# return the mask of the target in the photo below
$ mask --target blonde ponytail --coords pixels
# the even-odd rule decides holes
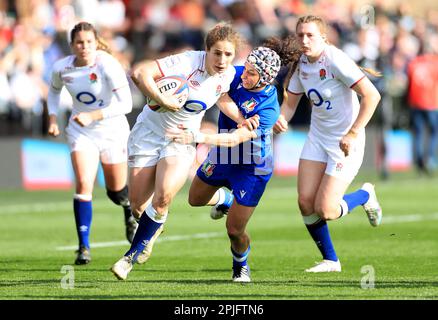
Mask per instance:
[[[101,50],[107,52],[107,53],[112,54],[112,50],[110,48],[109,44],[104,40],[100,37],[98,37],[96,38],[97,44],[97,50]]]
[[[382,73],[376,70],[370,68],[366,68],[362,67],[359,66],[360,69],[365,72],[375,77],[382,77]]]

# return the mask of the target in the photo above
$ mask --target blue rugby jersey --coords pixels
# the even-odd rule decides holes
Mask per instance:
[[[262,91],[256,92],[248,91],[243,87],[241,78],[244,68],[243,66],[235,66],[236,73],[233,81],[230,86],[229,95],[236,104],[245,118],[249,118],[256,114],[260,116],[260,125],[256,132],[258,137],[232,148],[222,147],[217,147],[215,151],[219,153],[216,163],[223,164],[229,164],[250,165],[255,167],[255,173],[260,174],[270,174],[273,170],[273,145],[272,140],[273,136],[272,129],[277,120],[280,113],[280,107],[277,98],[277,91],[274,85],[267,85]],[[236,128],[237,124],[221,112],[219,116],[218,129],[219,133],[229,132]]]

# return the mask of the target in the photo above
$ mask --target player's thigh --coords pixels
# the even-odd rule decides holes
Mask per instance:
[[[199,206],[203,205],[214,204],[209,202],[213,197],[216,192],[220,187],[207,184],[207,183],[201,180],[196,174],[190,186],[189,197],[189,201],[190,205],[195,206]],[[212,202],[217,202],[216,200]]]
[[[110,190],[115,191],[119,191],[125,187],[127,182],[128,169],[127,168],[127,162],[115,163],[102,163],[102,167],[104,174],[106,187]]]
[[[99,155],[97,150],[92,149],[87,151],[72,151],[71,156],[72,164],[75,176],[76,184],[76,193],[81,194],[91,194],[93,190],[94,183],[96,176],[98,167],[99,159]]]
[[[185,183],[188,177],[191,165],[193,161],[189,161],[184,157],[172,156],[162,158],[158,161],[157,168],[155,185],[154,196],[159,198],[164,197],[172,199],[175,195],[182,187]]]

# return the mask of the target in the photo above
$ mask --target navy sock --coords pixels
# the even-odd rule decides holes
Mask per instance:
[[[368,201],[369,197],[369,193],[364,190],[360,189],[350,194],[345,194],[343,198],[343,199],[346,203],[348,207],[348,212],[350,212],[356,207],[364,204]]]
[[[92,219],[92,201],[82,201],[78,199],[74,199],[74,212],[77,232],[79,240],[79,246],[84,246],[90,248],[89,240],[89,236]]]
[[[326,221],[322,219],[314,224],[308,225],[306,224],[307,229],[315,242],[322,255],[325,260],[337,261],[338,260],[330,235]]]
[[[145,211],[140,218],[138,228],[135,235],[130,248],[125,254],[125,256],[129,256],[133,254],[133,261],[135,262],[137,257],[143,250],[147,244],[150,239],[151,239],[162,224],[163,223],[158,223],[154,221],[148,216]]]
[[[247,265],[247,261],[250,250],[250,245],[247,250],[243,253],[242,254],[236,253],[231,247],[231,250],[233,258],[233,269],[239,268],[243,266]]]

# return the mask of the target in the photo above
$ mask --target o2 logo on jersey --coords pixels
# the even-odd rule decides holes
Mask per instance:
[[[186,111],[197,114],[207,109],[207,105],[202,101],[196,100],[188,100],[183,107]]]
[[[103,100],[101,99],[97,100],[97,99],[92,93],[88,92],[79,92],[76,96],[76,98],[78,101],[87,105],[90,105],[96,102],[96,101],[98,102],[98,106],[103,106],[104,104]]]
[[[324,100],[319,92],[315,89],[309,89],[308,93],[307,91],[307,96],[312,102],[312,103],[315,107],[319,107],[325,104],[326,110],[330,110],[333,109],[329,100]]]

